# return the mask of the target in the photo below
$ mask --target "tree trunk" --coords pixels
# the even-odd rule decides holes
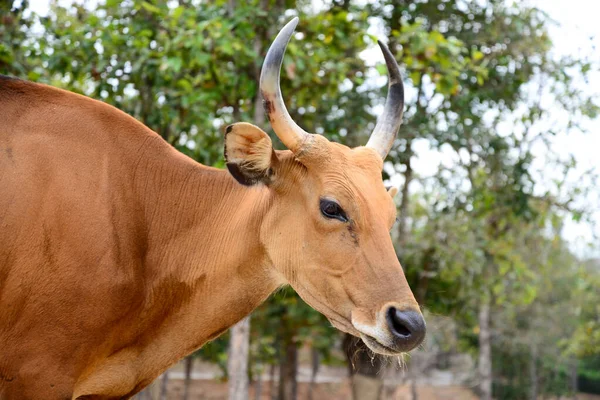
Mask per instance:
[[[230,342],[229,346],[227,367],[228,373],[229,400],[244,400],[248,399],[249,393],[248,368],[249,341],[250,331],[250,316],[247,316],[231,328]]]
[[[489,300],[485,299],[481,303],[478,316],[479,322],[479,366],[478,364],[480,383],[480,400],[492,400],[492,371],[490,321],[490,307]]]
[[[150,390],[150,386],[148,386],[138,393],[135,397],[136,400],[152,400],[151,392]]]
[[[284,352],[280,360],[279,392],[278,400],[296,400],[297,396],[297,353],[298,353],[296,344],[292,338],[286,338],[285,342]]]
[[[193,366],[193,360],[192,356],[189,356],[185,358],[185,376],[184,383],[183,400],[188,400],[189,396],[189,388],[191,381],[191,377]]]
[[[413,171],[411,162],[412,152],[412,140],[407,138],[407,152],[404,164],[406,168],[404,174],[405,181],[404,182],[401,189],[401,201],[398,212],[398,243],[399,251],[402,251],[405,246],[408,235],[408,227],[407,223],[410,200],[410,185],[413,179]]]
[[[316,381],[316,377],[320,366],[320,359],[319,354],[317,349],[313,347],[311,350],[312,371],[308,391],[308,400],[313,400],[313,392],[315,385]]]
[[[536,345],[532,345],[530,353],[531,358],[530,361],[530,386],[531,384],[530,399],[533,400],[537,400],[538,394],[538,388],[537,365],[537,349]]]
[[[344,341],[344,349],[347,358],[352,387],[352,395],[354,400],[379,400],[383,389],[383,382],[379,374],[383,368],[384,362],[382,357],[374,354],[371,351],[361,340],[350,335],[346,334]]]
[[[262,373],[257,374],[257,378],[255,384],[255,400],[260,400],[262,395]]]
[[[159,388],[158,381],[154,381],[153,383],[149,385],[137,394],[135,397],[138,400],[155,400],[159,398]]]
[[[167,400],[168,379],[168,370],[163,373],[161,380],[160,390],[160,394],[159,396],[160,400]]]
[[[271,400],[276,400],[277,398],[278,390],[276,390],[275,380],[276,372],[276,365],[272,364],[270,368],[270,396]]]
[[[378,376],[369,376],[357,373],[352,376],[352,398],[355,400],[380,400],[383,389],[383,380]],[[381,357],[377,357],[379,360]]]
[[[573,399],[577,399],[578,387],[578,360],[574,358],[570,364],[571,389],[573,394]]]
[[[411,400],[418,400],[417,384],[417,380],[416,377],[412,377],[414,378],[411,381]]]

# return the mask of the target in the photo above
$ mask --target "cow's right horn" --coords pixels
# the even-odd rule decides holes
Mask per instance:
[[[312,135],[304,130],[293,121],[284,104],[280,88],[280,71],[286,47],[298,23],[298,18],[296,17],[287,23],[277,36],[270,47],[265,58],[260,77],[260,89],[263,99],[264,108],[274,131],[286,147],[296,153],[300,151],[306,144],[312,140]]]

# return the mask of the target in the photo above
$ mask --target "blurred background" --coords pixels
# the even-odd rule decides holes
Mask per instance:
[[[146,399],[477,399],[600,398],[600,191],[596,182],[600,167],[600,98],[599,5],[596,1],[403,0],[238,0],[100,1],[6,0],[0,2],[0,73],[54,85],[108,102],[145,123],[180,151],[204,164],[223,167],[223,127],[235,121],[250,121],[269,131],[256,86],[265,52],[280,27],[295,15],[301,21],[289,46],[282,71],[282,92],[292,116],[303,128],[351,146],[365,144],[385,100],[387,77],[376,39],[386,41],[403,69],[406,89],[405,121],[385,165],[384,178],[400,189],[397,201],[399,219],[392,232],[399,259],[429,324],[425,345],[400,360],[373,356],[362,343],[335,330],[326,319],[310,308],[289,288],[279,292],[234,328],[166,372],[137,398]]]

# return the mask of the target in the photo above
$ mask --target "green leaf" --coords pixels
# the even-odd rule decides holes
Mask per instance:
[[[159,14],[161,13],[161,9],[156,6],[146,1],[142,1],[141,4],[142,7],[146,10],[152,13]]]

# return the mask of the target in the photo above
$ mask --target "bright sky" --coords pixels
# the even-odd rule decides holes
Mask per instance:
[[[598,15],[600,15],[600,2],[593,0],[532,0],[531,2],[548,13],[558,24],[551,27],[550,31],[554,44],[554,52],[558,55],[579,55],[592,56],[592,60],[600,66],[600,27],[598,23]],[[566,153],[572,153],[577,161],[580,172],[594,167],[600,174],[600,118],[585,124],[589,134],[573,131],[559,135],[555,138],[554,148]],[[565,227],[564,235],[573,245],[576,250],[584,254],[599,254],[598,239],[600,235],[600,188],[595,188],[595,192],[585,202],[595,208],[594,217],[595,225],[568,223]],[[600,71],[595,71],[585,89],[590,94],[597,94],[600,102]],[[592,253],[584,248],[584,242],[596,242],[596,249]]]
[[[550,34],[554,44],[553,53],[557,56],[573,55],[578,57],[591,55],[597,66],[600,66],[600,28],[597,17],[600,13],[600,2],[595,0],[522,0],[547,12],[556,24],[550,27]],[[585,172],[593,168],[600,174],[600,119],[584,124],[589,133],[573,130],[569,131],[565,129],[552,140],[552,149],[566,158],[572,154],[577,162],[577,168],[569,174],[572,184]],[[578,203],[593,209],[592,224],[585,222],[576,223],[570,219],[566,221],[562,235],[571,243],[573,249],[577,254],[587,256],[598,256],[600,252],[600,188],[595,187],[589,196]],[[413,159],[413,166],[420,176],[430,176],[436,173],[440,164],[449,165],[458,157],[452,152],[437,152],[430,149],[427,141],[423,140],[414,143],[413,147],[417,156]],[[600,71],[595,71],[588,83],[581,81],[582,89],[589,94],[597,94],[600,103]],[[539,161],[533,166],[542,170],[541,176],[545,179],[552,179],[553,172],[545,165],[545,149],[540,148],[537,155]],[[545,124],[566,122],[558,110],[553,121]],[[381,56],[375,54],[379,50],[375,50],[368,58],[380,61]],[[402,177],[396,176],[392,181],[396,185],[402,182]],[[379,27],[372,27],[375,34]],[[593,248],[588,245],[591,243],[595,244]],[[409,90],[406,96],[410,96]]]
[[[600,27],[597,19],[600,14],[600,0],[522,0],[546,11],[557,24],[551,27],[550,31],[554,44],[554,51],[557,56],[566,55],[591,55],[600,66]],[[560,133],[553,141],[553,148],[563,154],[573,154],[578,163],[578,167],[573,179],[580,173],[594,167],[600,174],[600,118],[587,124],[588,134],[574,131]],[[563,234],[572,244],[574,249],[580,254],[600,254],[600,245],[593,252],[587,247],[587,243],[596,243],[600,235],[600,188],[595,188],[595,193],[585,201],[587,205],[595,207],[594,219],[596,224],[567,222]],[[415,144],[416,155],[414,162],[416,171],[422,176],[429,176],[435,173],[440,162],[451,162],[451,156],[432,152],[424,142]],[[600,100],[600,72],[596,71],[589,83],[581,83],[587,92],[597,93]],[[30,0],[30,7],[34,12],[44,15],[48,12],[49,0]],[[374,58],[379,61],[380,55],[373,54]],[[70,3],[72,0],[62,0],[61,3]],[[96,4],[96,0],[90,1]]]

